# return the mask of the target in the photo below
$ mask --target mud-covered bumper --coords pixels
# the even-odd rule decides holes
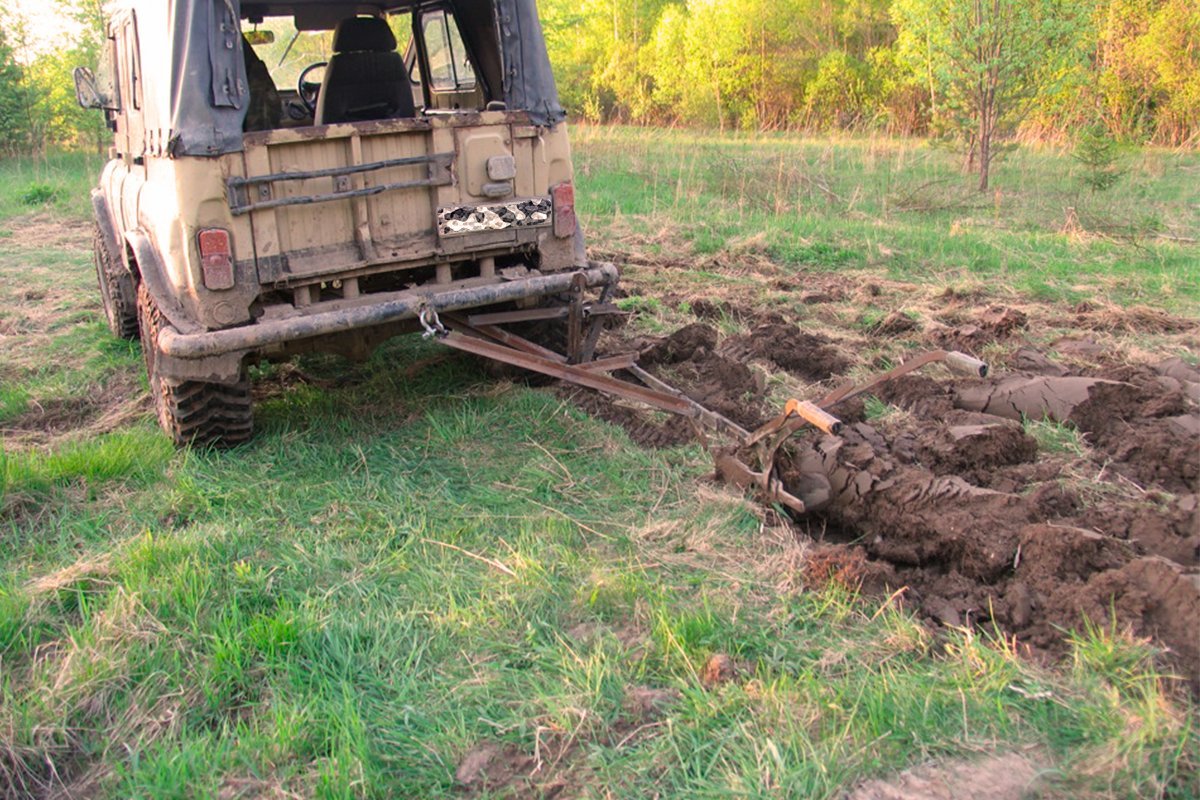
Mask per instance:
[[[615,265],[592,262],[587,269],[465,286],[434,287],[406,292],[382,302],[270,321],[262,321],[238,328],[192,333],[182,333],[168,326],[159,334],[159,349],[167,359],[185,361],[217,358],[256,351],[285,343],[417,319],[422,310],[429,309],[440,313],[457,311],[559,294],[570,290],[576,275],[582,274],[589,288],[616,284],[619,274]]]

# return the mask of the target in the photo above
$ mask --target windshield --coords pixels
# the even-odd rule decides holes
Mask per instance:
[[[296,31],[293,16],[268,18],[258,25],[243,21],[243,31],[268,31],[275,35],[273,43],[253,45],[254,51],[265,63],[276,86],[283,91],[294,90],[304,69],[312,64],[329,61],[332,54],[333,31]],[[411,18],[407,12],[390,15],[387,20],[402,48],[411,40]]]

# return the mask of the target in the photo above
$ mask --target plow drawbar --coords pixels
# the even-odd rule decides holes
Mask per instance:
[[[623,313],[609,302],[615,283],[603,285],[599,303],[589,303],[583,298],[590,282],[582,271],[571,280],[567,306],[473,315],[441,314],[432,305],[421,308],[418,316],[427,336],[448,347],[688,418],[713,456],[717,475],[727,482],[756,493],[763,502],[781,505],[800,515],[807,511],[803,501],[787,491],[776,473],[775,458],[787,440],[809,425],[834,437],[842,431],[842,422],[831,413],[838,405],[931,364],[941,363],[959,376],[985,378],[990,368],[983,362],[962,352],[939,350],[926,352],[862,383],[848,382],[816,401],[791,399],[779,415],[752,432],[692,399],[639,366],[637,352],[596,359],[593,354],[606,317]],[[501,325],[546,320],[566,320],[568,353],[562,354],[506,330]],[[615,373],[626,373],[638,382],[617,377]]]

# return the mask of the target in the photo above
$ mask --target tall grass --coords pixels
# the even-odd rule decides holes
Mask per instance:
[[[621,235],[638,234],[635,247],[684,243],[701,254],[755,247],[798,269],[883,272],[897,279],[927,282],[984,281],[1045,299],[1077,301],[1101,298],[1193,310],[1200,297],[1200,214],[1195,187],[1200,155],[1189,151],[1143,150],[1130,160],[1125,181],[1106,193],[1092,192],[1082,180],[1081,167],[1060,150],[1015,148],[998,163],[993,190],[981,195],[958,169],[958,159],[924,141],[882,138],[813,139],[771,135],[727,136],[675,131],[583,126],[575,129],[577,167],[581,170],[580,207],[600,241],[619,250]]]

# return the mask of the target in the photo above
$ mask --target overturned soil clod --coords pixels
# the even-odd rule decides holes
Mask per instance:
[[[811,381],[821,381],[843,374],[852,367],[853,361],[825,336],[805,332],[796,326],[782,321],[775,321],[757,326],[746,336],[733,338],[723,345],[722,351],[735,358],[750,358],[768,362],[804,380]]]

